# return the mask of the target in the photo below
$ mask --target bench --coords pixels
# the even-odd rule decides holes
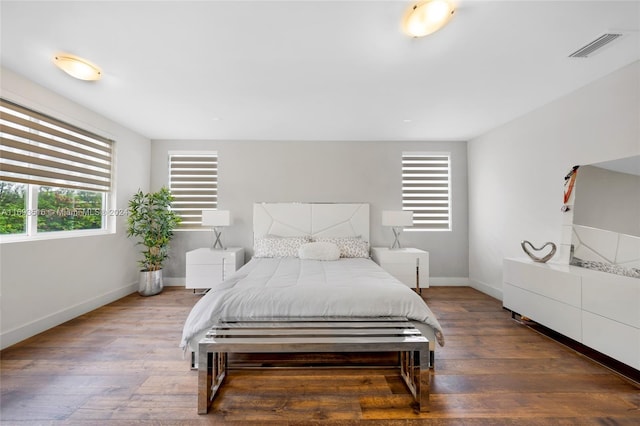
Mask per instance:
[[[419,411],[429,411],[430,362],[429,341],[410,322],[403,318],[357,318],[353,319],[325,318],[283,319],[271,318],[269,319],[231,320],[222,321],[215,325],[199,343],[198,384],[198,414],[206,414],[212,401],[223,384],[228,370],[228,353],[317,353],[362,352],[399,352],[398,365],[402,377],[418,406]]]

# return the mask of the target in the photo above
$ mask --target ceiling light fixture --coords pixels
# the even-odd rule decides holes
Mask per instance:
[[[404,32],[411,37],[422,37],[432,33],[440,29],[446,25],[452,17],[455,11],[454,6],[450,0],[429,0],[416,3],[409,8],[405,14],[402,25]]]
[[[99,80],[102,76],[102,72],[99,67],[87,60],[71,54],[58,54],[54,56],[54,63],[65,72],[75,78],[87,81],[94,81]]]

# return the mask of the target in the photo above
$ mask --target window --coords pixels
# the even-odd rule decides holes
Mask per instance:
[[[201,230],[201,209],[217,209],[217,186],[218,176],[217,172],[218,158],[217,152],[204,152],[200,153],[190,152],[169,152],[169,186],[174,199],[172,203],[172,209],[181,217],[182,221],[178,230],[196,229]]]
[[[414,211],[414,225],[406,230],[427,231],[451,231],[451,202],[450,179],[450,153],[445,153],[404,152],[402,156],[402,190],[403,210]]]
[[[28,186],[25,184],[0,181],[0,234],[26,234],[26,229],[27,190]]]
[[[111,190],[112,156],[113,141],[48,116],[26,108],[4,99],[0,99],[0,234],[33,236],[39,233],[60,231],[101,230],[107,227],[105,216],[108,195]]]

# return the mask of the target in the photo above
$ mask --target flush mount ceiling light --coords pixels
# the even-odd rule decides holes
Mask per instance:
[[[61,69],[73,77],[81,80],[90,81],[95,81],[100,79],[102,75],[102,71],[99,67],[87,60],[71,54],[62,53],[54,55],[54,63]]]
[[[412,37],[422,37],[432,33],[440,29],[447,24],[452,17],[455,11],[454,6],[450,0],[428,0],[413,4],[406,12],[402,23],[403,31],[408,35]]]

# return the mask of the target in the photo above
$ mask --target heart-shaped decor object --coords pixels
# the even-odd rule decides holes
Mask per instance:
[[[524,251],[530,258],[536,262],[544,263],[553,257],[556,252],[557,246],[552,242],[546,242],[542,247],[538,248],[534,247],[529,241],[523,240],[521,242],[521,246]],[[533,250],[537,252],[544,250],[547,246],[551,246],[551,249],[549,253],[542,257],[535,255],[529,251],[528,247]]]

